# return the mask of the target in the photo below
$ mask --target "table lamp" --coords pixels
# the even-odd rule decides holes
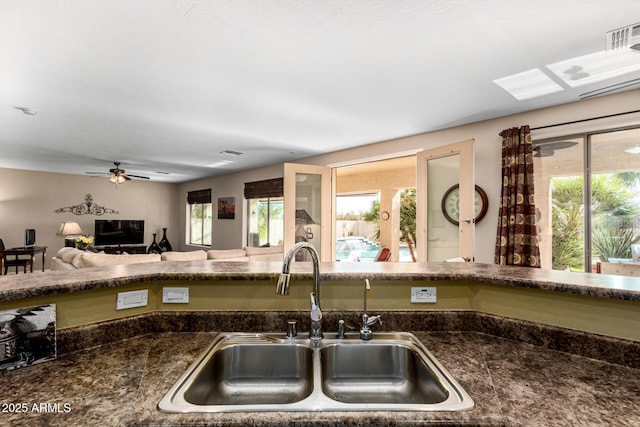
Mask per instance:
[[[75,247],[75,239],[79,236],[83,235],[83,232],[79,225],[75,222],[62,222],[58,230],[57,235],[65,237],[65,247]]]

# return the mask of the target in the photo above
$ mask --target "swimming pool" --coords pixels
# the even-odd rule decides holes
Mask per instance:
[[[354,237],[338,238],[336,241],[336,257],[338,261],[345,262],[372,262],[380,249],[380,245],[365,238],[357,236],[359,237]],[[406,244],[401,243],[400,247],[399,258],[400,262],[410,262],[412,261],[409,250]]]

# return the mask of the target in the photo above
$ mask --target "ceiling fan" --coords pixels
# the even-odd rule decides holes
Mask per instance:
[[[105,175],[109,175],[108,180],[112,183],[116,184],[116,186],[125,182],[131,180],[131,178],[146,179],[150,179],[149,177],[137,175],[130,174],[126,174],[125,170],[120,168],[120,162],[114,162],[115,167],[110,169],[109,168],[109,173],[97,172],[85,172],[88,174]]]
[[[554,155],[555,151],[575,146],[578,142],[570,141],[556,141],[558,142],[553,142],[535,145],[532,148],[534,153],[533,157],[551,157]]]

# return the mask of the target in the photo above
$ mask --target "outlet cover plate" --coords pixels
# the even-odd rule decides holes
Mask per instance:
[[[148,289],[140,290],[125,292],[119,292],[117,295],[117,304],[116,309],[119,310],[133,308],[138,307],[147,306],[148,302]]]
[[[411,287],[411,303],[437,303],[437,291],[436,287]]]
[[[163,298],[162,302],[166,304],[181,303],[189,303],[189,287],[163,287]]]

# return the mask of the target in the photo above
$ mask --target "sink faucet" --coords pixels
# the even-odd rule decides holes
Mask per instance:
[[[300,250],[305,249],[310,253],[313,264],[313,269],[314,291],[310,293],[311,307],[310,311],[311,323],[309,334],[310,339],[315,340],[319,340],[324,337],[320,321],[322,317],[320,306],[319,283],[319,259],[318,254],[314,246],[307,242],[299,242],[292,247],[285,256],[283,264],[283,268],[277,284],[276,293],[280,295],[286,295],[289,293],[290,273],[290,265],[296,254]]]
[[[368,317],[367,313],[367,295],[369,290],[371,289],[370,284],[368,279],[365,279],[364,296],[364,308],[362,318],[362,327],[360,330],[360,339],[365,340],[372,340],[372,332],[369,327],[377,322],[382,324],[381,317],[380,315]]]

